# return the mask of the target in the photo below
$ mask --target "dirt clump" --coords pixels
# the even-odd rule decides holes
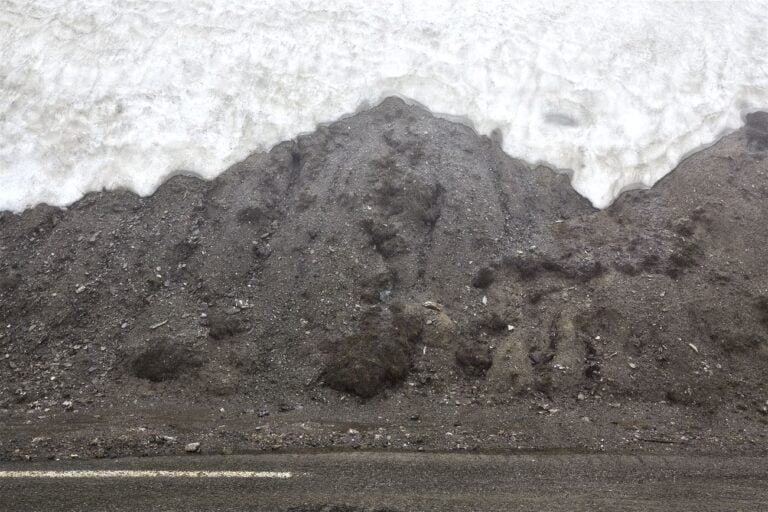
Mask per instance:
[[[323,378],[326,384],[334,389],[353,393],[363,398],[371,398],[387,387],[398,384],[407,376],[410,366],[410,348],[406,334],[395,327],[389,311],[376,307],[365,312],[355,333],[335,342],[333,349],[336,353],[324,371]]]
[[[465,342],[456,350],[455,354],[456,362],[467,375],[474,376],[483,376],[492,367],[492,360],[490,348],[476,343]]]
[[[154,382],[161,382],[177,378],[180,374],[200,367],[203,363],[202,359],[190,349],[167,340],[160,340],[155,342],[131,360],[131,370],[136,377]]]

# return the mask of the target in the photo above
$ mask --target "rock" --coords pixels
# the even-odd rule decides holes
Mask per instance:
[[[185,452],[190,453],[199,453],[201,448],[201,443],[197,442],[193,442],[185,445]]]
[[[547,363],[553,359],[553,354],[545,353],[539,350],[535,350],[530,352],[528,356],[532,364],[533,365],[537,365],[543,363]]]
[[[436,311],[442,311],[444,306],[440,304],[433,301],[426,301],[423,303],[423,307]]]
[[[457,339],[457,326],[445,312],[439,312],[434,318],[427,322],[427,326],[422,335],[422,340],[426,346],[442,348],[454,347]]]

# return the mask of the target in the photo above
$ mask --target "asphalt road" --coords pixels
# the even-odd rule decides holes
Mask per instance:
[[[241,456],[197,456],[131,459],[0,464],[0,511],[213,511],[236,510],[280,511],[284,510],[349,512],[357,510],[404,511],[522,511],[535,510],[560,511],[768,511],[768,459],[746,457],[589,455],[573,454],[521,454],[517,455],[390,453],[354,452],[314,454],[272,454]]]

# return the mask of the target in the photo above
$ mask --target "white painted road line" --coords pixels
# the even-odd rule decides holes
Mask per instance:
[[[38,478],[59,479],[63,478],[74,479],[131,478],[232,478],[251,479],[258,478],[287,479],[293,476],[291,472],[251,471],[176,471],[154,470],[74,470],[70,471],[0,471],[0,479],[9,478],[23,479],[28,478]]]

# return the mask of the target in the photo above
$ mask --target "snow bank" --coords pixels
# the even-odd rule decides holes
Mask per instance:
[[[173,0],[5,0],[0,11],[0,209],[20,210],[41,202],[65,206],[91,190],[124,187],[146,196],[178,169],[210,179],[254,150],[262,150],[395,92],[425,105],[435,112],[469,118],[482,134],[499,128],[508,154],[573,171],[572,185],[597,207],[605,207],[627,186],[651,185],[671,170],[683,156],[741,125],[741,113],[768,105],[768,2],[643,2],[503,0],[437,2],[323,0],[319,1]]]

